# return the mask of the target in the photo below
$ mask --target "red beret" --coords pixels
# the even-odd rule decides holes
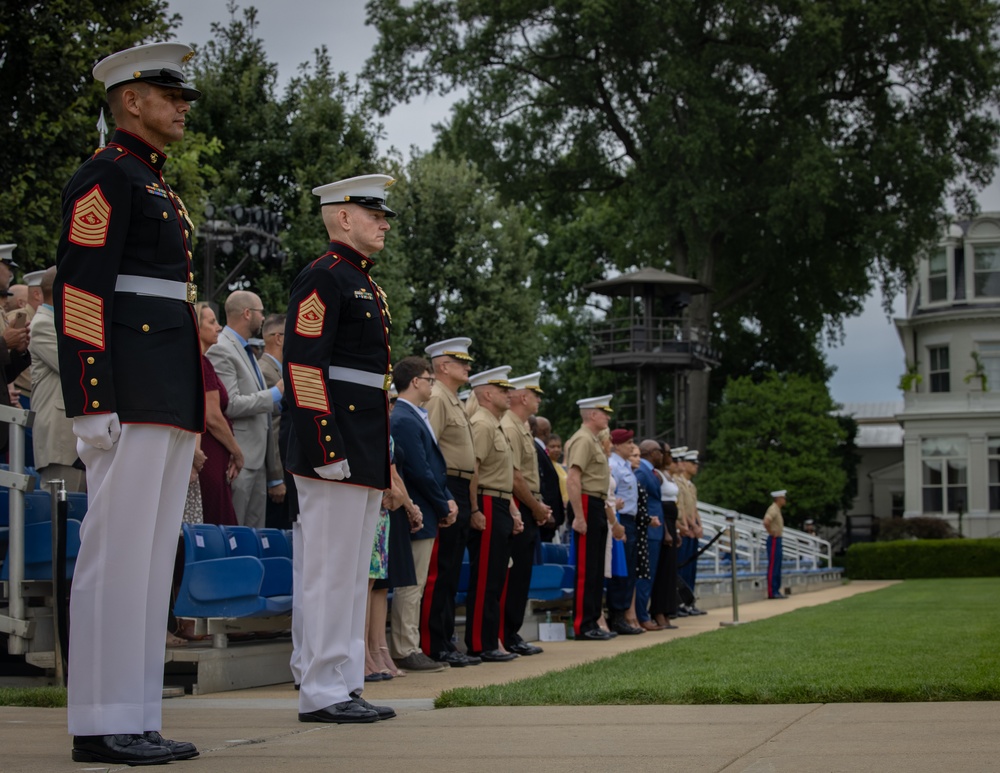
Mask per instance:
[[[634,431],[619,428],[612,431],[611,436],[612,443],[615,445],[620,445],[632,440],[634,436]]]

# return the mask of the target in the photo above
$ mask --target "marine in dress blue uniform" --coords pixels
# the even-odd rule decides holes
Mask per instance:
[[[63,191],[63,223],[53,295],[61,380],[67,416],[72,417],[79,456],[86,466],[90,501],[72,587],[67,721],[74,738],[73,760],[146,765],[198,755],[193,745],[167,741],[160,736],[164,632],[177,539],[197,433],[204,431],[204,388],[190,262],[191,223],[183,203],[164,180],[165,145],[182,138],[185,115],[200,92],[187,84],[181,68],[193,53],[187,45],[168,43],[141,46],[109,56],[94,67],[94,77],[104,83],[118,128],[107,145],[79,168]]]
[[[303,269],[292,286],[286,323],[283,371],[290,427],[286,463],[297,484],[302,549],[293,561],[295,610],[301,613],[293,656],[300,671],[299,720],[306,722],[370,722],[395,716],[390,707],[374,707],[360,696],[364,685],[364,628],[370,558],[383,490],[390,488],[389,416],[387,391],[391,383],[390,338],[391,318],[385,294],[368,273],[375,264],[371,254],[381,251],[393,212],[385,206],[385,192],[394,180],[386,175],[365,175],[315,188],[331,240],[328,251]]]

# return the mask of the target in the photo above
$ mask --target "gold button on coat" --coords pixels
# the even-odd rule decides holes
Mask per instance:
[[[88,357],[87,359],[87,363],[89,364],[93,364],[95,363],[95,359],[92,357]]]
[[[98,379],[96,378],[92,378],[90,382],[92,386],[96,386],[98,383]]]
[[[325,420],[321,420],[321,426],[327,426],[327,420],[323,419]]]
[[[328,442],[332,440],[332,438],[330,435],[326,435],[324,440]]]
[[[163,219],[167,219],[168,217],[168,215],[166,211],[163,211],[162,214]]]
[[[100,407],[100,405],[99,401],[96,401],[96,400],[92,402],[92,407],[95,408],[95,409]]]
[[[351,411],[355,411],[355,406],[353,405],[349,405],[349,410]]]
[[[331,457],[329,458],[335,458],[336,455],[335,452],[330,452],[329,456]]]
[[[150,330],[150,326],[147,324],[143,324],[142,327],[143,332],[147,332]]]
[[[371,312],[366,312],[366,316],[367,318],[371,318]]]

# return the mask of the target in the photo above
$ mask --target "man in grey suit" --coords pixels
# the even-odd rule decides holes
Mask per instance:
[[[225,303],[226,325],[215,344],[206,353],[229,395],[227,414],[232,421],[234,434],[245,458],[244,468],[232,483],[234,509],[240,524],[257,528],[264,527],[267,481],[266,460],[270,442],[271,416],[278,409],[283,392],[283,380],[268,389],[247,340],[260,334],[265,315],[261,300],[255,293],[241,290],[230,294]]]
[[[42,304],[38,306],[32,321],[31,335],[28,347],[31,355],[32,410],[35,414],[33,433],[33,446],[35,463],[42,480],[61,479],[65,481],[67,490],[76,492],[85,491],[85,471],[72,465],[77,461],[76,438],[73,432],[73,421],[66,416],[59,371],[58,353],[52,301],[56,269],[53,265],[44,272],[41,279]]]

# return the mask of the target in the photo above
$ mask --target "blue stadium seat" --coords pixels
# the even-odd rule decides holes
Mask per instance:
[[[455,599],[456,605],[464,605],[467,595],[470,578],[470,565],[467,552],[465,558],[461,566],[458,586]]]
[[[564,544],[551,542],[541,542],[542,556],[542,563],[547,564],[569,564],[569,546]]]
[[[260,542],[254,529],[246,526],[220,526],[226,541],[226,554],[230,556],[250,556],[260,558]]]
[[[239,551],[246,538],[239,532],[227,534],[218,526],[210,524],[183,524],[185,555],[184,573],[174,609],[175,615],[182,617],[259,617],[283,614],[291,611],[291,560],[286,558],[261,559],[255,555],[233,555],[230,550]],[[254,542],[253,553],[260,552],[257,537],[250,528],[249,535]]]
[[[50,521],[27,523],[25,527],[25,563],[24,580],[52,580],[52,525]],[[72,578],[80,546],[80,520],[68,519],[66,523],[66,578]],[[5,560],[0,571],[0,580],[9,580],[9,561]],[[0,538],[5,544],[8,539],[8,529],[3,527]],[[9,546],[8,544],[7,556],[9,560]]]
[[[24,495],[25,507],[25,524],[51,521],[51,497],[47,491],[34,491]],[[0,527],[9,526],[9,490],[5,488],[0,488]]]
[[[566,565],[560,564],[542,564],[533,566],[529,587],[529,599],[548,601],[556,600],[565,598],[572,593],[572,585],[567,592],[564,582]]]
[[[86,492],[67,492],[67,517],[76,519],[82,521],[88,509],[88,496]]]
[[[281,557],[292,559],[292,547],[290,539],[283,530],[271,528],[256,529],[257,536],[260,542],[260,554],[262,558]]]

